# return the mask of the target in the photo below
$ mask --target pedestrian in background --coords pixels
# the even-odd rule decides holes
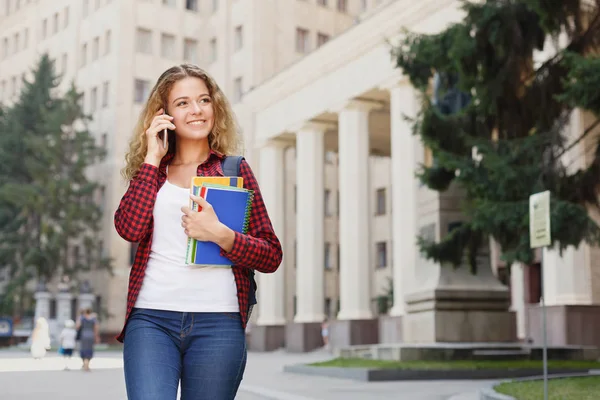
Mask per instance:
[[[75,328],[75,323],[72,319],[65,320],[65,325],[59,336],[59,354],[63,356],[65,363],[64,370],[69,370],[68,365],[71,358],[74,350],[76,346],[76,340],[77,332]]]
[[[49,326],[47,320],[43,317],[39,317],[36,321],[35,326],[32,332],[31,337],[31,343],[30,350],[31,354],[34,359],[41,359],[45,356],[47,351],[51,348],[51,343],[50,339]]]
[[[91,309],[87,308],[84,312],[83,316],[80,317],[76,325],[76,329],[79,330],[80,351],[80,355],[83,361],[82,369],[85,371],[90,371],[90,362],[94,354],[94,345],[100,341],[99,336],[99,325],[96,317],[93,313]]]

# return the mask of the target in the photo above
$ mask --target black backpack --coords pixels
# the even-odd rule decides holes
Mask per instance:
[[[241,161],[245,158],[242,156],[225,156],[221,164],[224,176],[240,176],[240,167]],[[255,271],[248,268],[248,277],[250,281],[249,303],[248,318],[250,317],[251,311],[253,307],[257,302],[256,295],[257,285],[255,279]]]

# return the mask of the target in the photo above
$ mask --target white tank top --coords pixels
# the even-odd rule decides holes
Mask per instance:
[[[215,267],[200,267],[186,264],[185,259],[187,244],[187,237],[181,224],[183,214],[180,207],[189,206],[189,189],[170,184],[167,179],[158,192],[153,212],[154,228],[150,254],[141,290],[134,307],[184,312],[239,312],[235,279],[231,268]]]

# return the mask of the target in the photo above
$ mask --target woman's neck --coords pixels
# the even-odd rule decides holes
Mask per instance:
[[[190,141],[181,140],[177,139],[175,155],[170,165],[186,165],[199,164],[208,159],[210,152],[210,148],[207,140],[200,141],[196,140]]]

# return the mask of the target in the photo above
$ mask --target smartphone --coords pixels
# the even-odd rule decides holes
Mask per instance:
[[[167,130],[165,127],[163,134],[163,147],[166,148],[167,146],[168,139],[167,136]],[[163,108],[163,115],[167,114],[166,113],[166,108]]]

